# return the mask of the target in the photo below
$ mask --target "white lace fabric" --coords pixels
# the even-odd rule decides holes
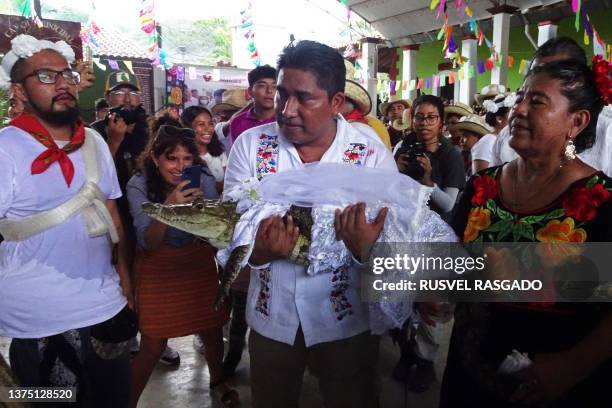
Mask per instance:
[[[228,247],[219,251],[217,257],[222,266],[226,263],[232,250],[238,246],[247,245],[252,246],[243,262],[243,267],[248,262],[260,221],[272,215],[285,215],[291,205],[312,207],[313,226],[311,231],[312,237],[308,256],[310,263],[306,273],[311,276],[323,273],[330,273],[345,265],[352,264],[352,255],[341,240],[336,240],[334,225],[335,211],[358,202],[366,202],[366,220],[371,223],[383,207],[390,209],[378,242],[453,242],[457,239],[451,228],[426,206],[432,189],[422,185],[410,178],[395,171],[330,163],[322,163],[265,177],[259,184],[250,179],[238,189],[228,192],[226,196],[238,201],[238,211],[243,213],[235,228],[233,240]],[[371,328],[374,333],[379,334],[393,327],[399,327],[412,314],[412,300],[407,296],[404,302],[374,302],[369,304]]]

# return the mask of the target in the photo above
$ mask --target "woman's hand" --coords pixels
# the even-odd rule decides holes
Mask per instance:
[[[399,171],[403,173],[404,172],[409,168],[410,162],[408,154],[403,154],[399,155],[396,161],[397,166]]]
[[[164,205],[179,204],[183,204],[193,202],[197,198],[202,196],[203,194],[200,188],[194,188],[188,189],[183,191],[182,189],[191,181],[187,180],[184,180],[176,186],[174,190],[167,196],[165,202],[164,200]]]
[[[535,356],[533,364],[517,373],[516,375],[522,382],[511,397],[512,402],[529,405],[544,405],[554,401],[565,394],[583,379],[576,371],[569,352],[557,352],[557,353],[541,354]]]
[[[343,211],[337,209],[335,213],[335,227],[337,240],[342,240],[354,257],[360,261],[364,261],[368,256],[371,248],[378,238],[384,226],[385,219],[388,212],[388,208],[382,208],[373,223],[368,223],[365,216],[365,203],[357,203],[359,204],[347,206]]]
[[[427,155],[416,157],[416,159],[419,164],[424,170],[424,174],[420,181],[424,185],[431,187],[435,186],[432,179],[432,166],[431,161]]]

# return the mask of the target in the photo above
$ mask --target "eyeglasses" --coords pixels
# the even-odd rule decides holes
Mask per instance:
[[[30,77],[36,76],[41,83],[46,84],[55,84],[60,75],[68,84],[75,85],[79,84],[80,80],[80,74],[69,69],[66,69],[62,71],[58,71],[49,69],[39,69],[24,77],[19,82],[21,82]]]
[[[430,115],[426,116],[422,115],[415,115],[414,120],[416,122],[420,123],[424,123],[430,125],[434,124],[439,120],[440,116],[438,115]]]
[[[117,90],[119,91],[113,91],[109,93],[113,96],[115,96],[124,98],[128,95],[131,97],[140,97],[140,92],[136,91],[121,91]]]

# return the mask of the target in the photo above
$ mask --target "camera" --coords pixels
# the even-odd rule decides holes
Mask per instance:
[[[108,113],[107,117],[107,121],[111,114],[115,114],[122,118],[127,125],[130,125],[134,123],[140,122],[144,123],[146,120],[146,113],[144,109],[140,106],[134,109],[126,108],[122,106],[118,106],[120,107],[111,108]]]
[[[404,144],[399,148],[394,157],[396,161],[402,155],[407,155],[410,162],[407,169],[401,172],[404,174],[418,181],[424,176],[424,170],[423,168],[416,159],[418,157],[423,157],[427,155],[427,152],[424,145],[420,142],[416,141],[415,142]]]

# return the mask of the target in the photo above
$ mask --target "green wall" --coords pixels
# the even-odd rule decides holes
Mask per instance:
[[[524,34],[524,27],[511,28],[509,44],[509,54],[515,58],[514,66],[508,70],[508,85],[510,89],[515,90],[521,85],[524,75],[517,73],[522,59],[529,60],[535,50]],[[438,65],[445,62],[442,51],[443,41],[436,41],[420,45],[417,60],[417,73],[420,78],[430,77],[438,73]],[[567,36],[574,39],[585,48],[589,62],[593,54],[592,41],[588,46],[584,46],[583,38],[584,28],[581,23],[580,31],[576,32],[574,26],[574,17],[562,19],[558,23],[558,36]],[[612,10],[607,10],[589,16],[592,24],[596,29],[603,40],[608,44],[612,42]],[[491,74],[488,70],[478,76],[476,68],[477,84],[478,90],[490,83]],[[478,61],[484,61],[490,56],[490,52],[484,43],[478,49]],[[537,24],[531,24],[530,31],[532,37],[537,43],[538,29]],[[485,35],[492,41],[492,33],[486,31]],[[455,37],[455,42],[460,45],[461,38]],[[401,58],[397,66],[401,67]]]

